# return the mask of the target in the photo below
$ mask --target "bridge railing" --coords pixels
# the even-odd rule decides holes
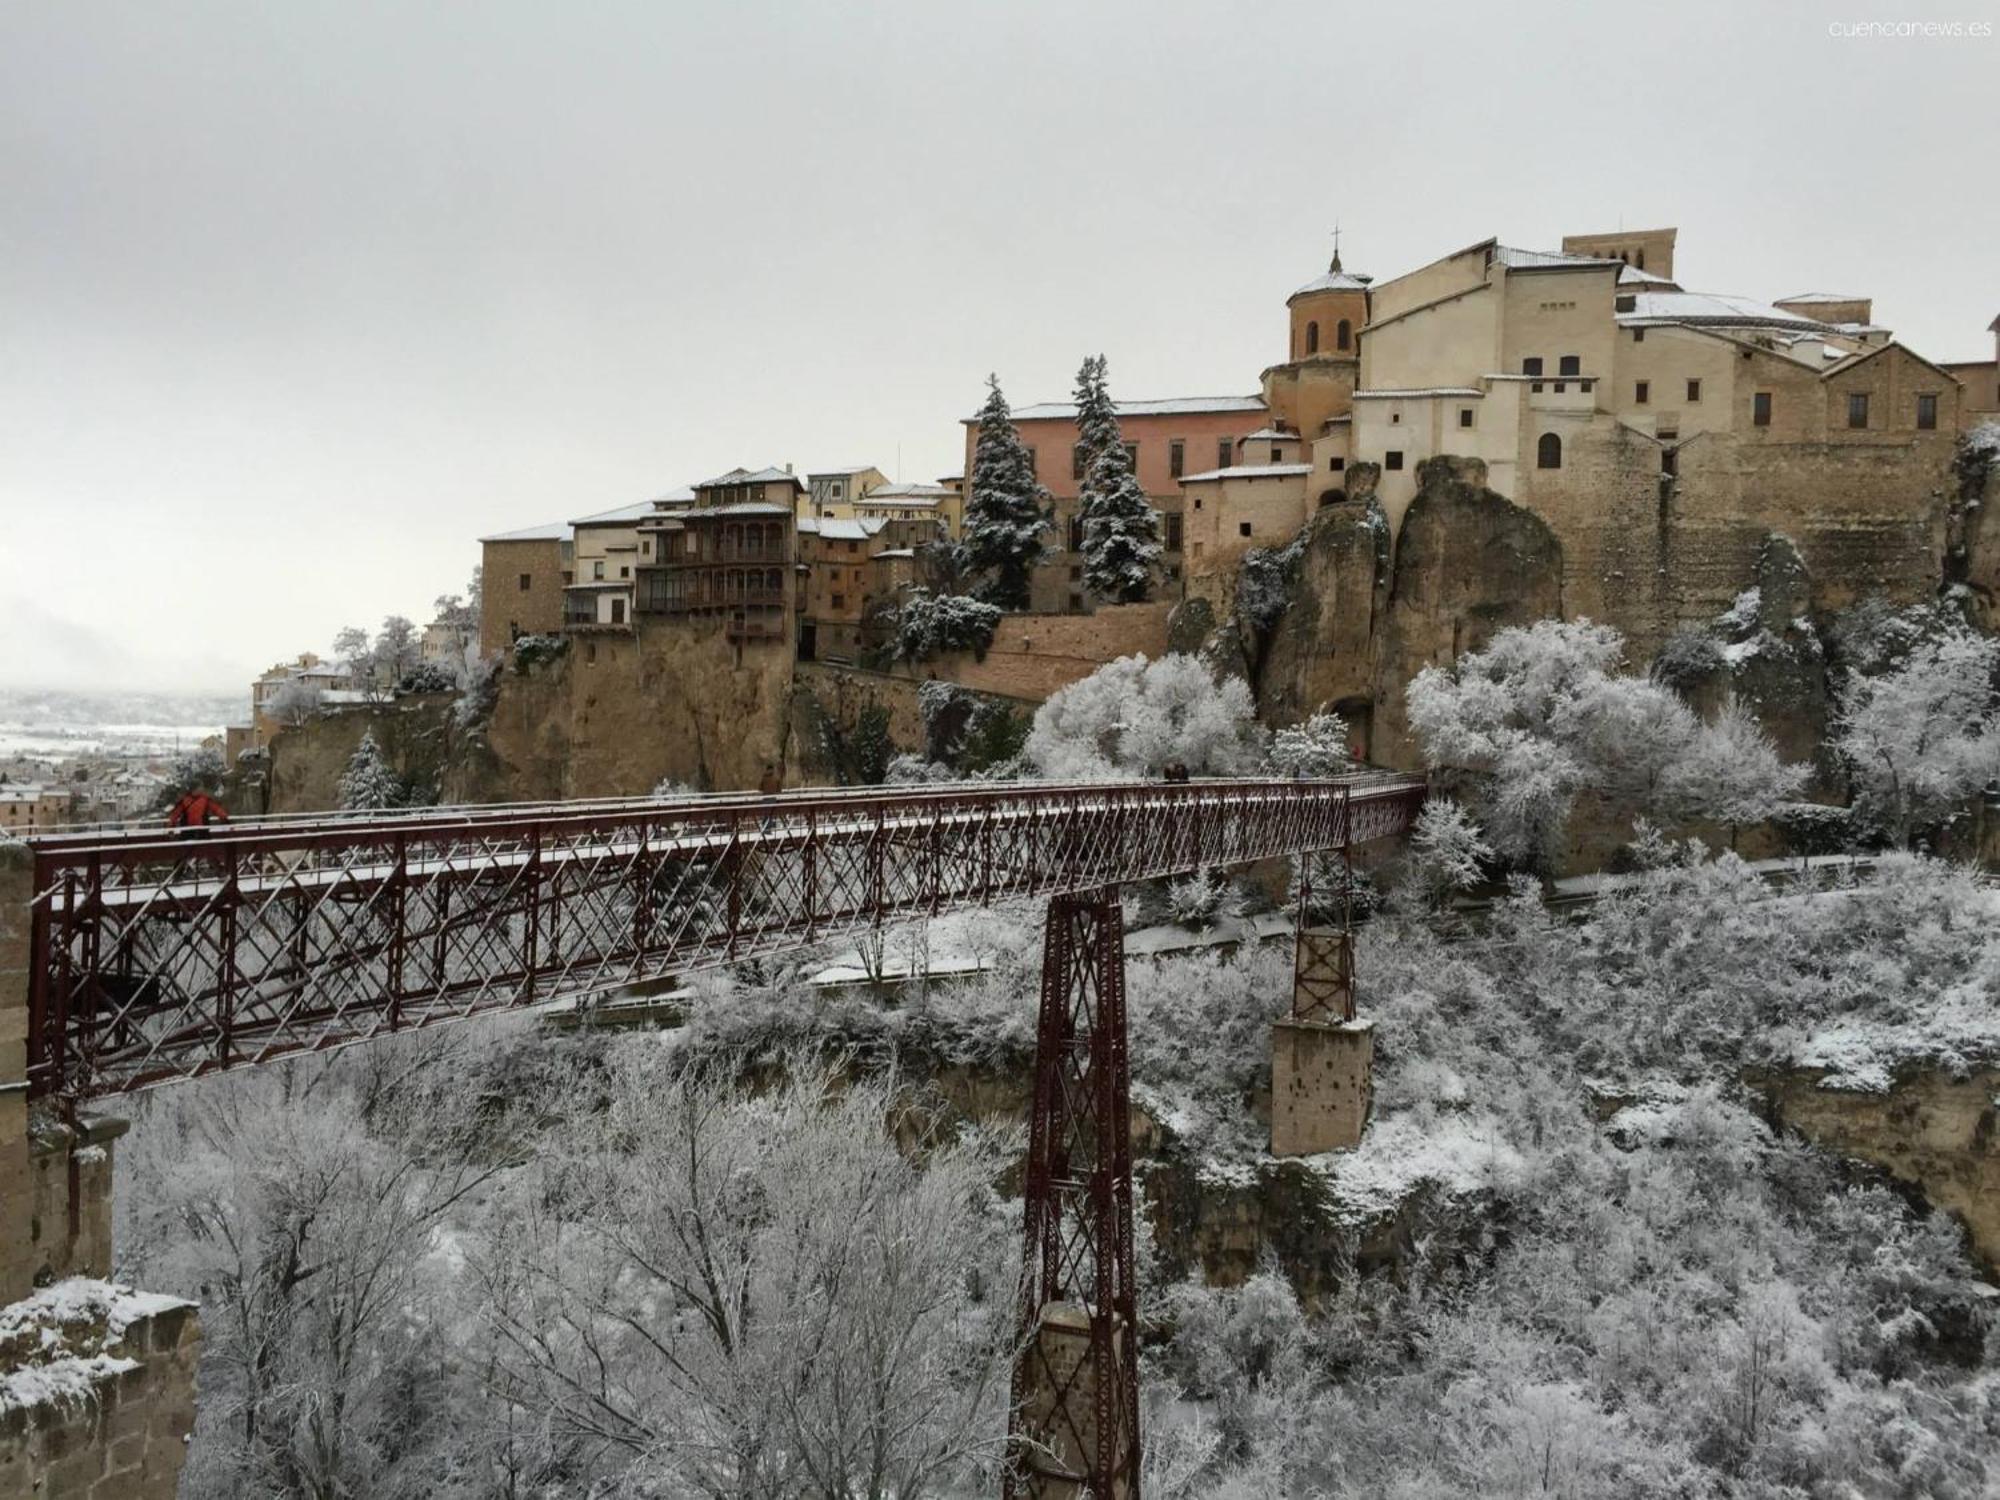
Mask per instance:
[[[173,836],[153,827],[36,840],[29,1050],[29,1091],[84,1099],[440,1022],[810,945],[904,917],[1327,849],[1402,831],[1423,799],[1422,781],[1394,776],[1320,781],[1223,781],[955,786],[441,809],[382,816],[266,820]]]

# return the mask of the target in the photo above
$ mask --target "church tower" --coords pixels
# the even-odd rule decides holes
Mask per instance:
[[[1263,394],[1276,423],[1299,433],[1304,442],[1317,448],[1328,438],[1327,450],[1346,455],[1345,427],[1352,412],[1352,395],[1358,381],[1360,335],[1368,317],[1370,276],[1344,271],[1336,234],[1336,249],[1327,272],[1304,284],[1288,298],[1288,359],[1262,372]]]

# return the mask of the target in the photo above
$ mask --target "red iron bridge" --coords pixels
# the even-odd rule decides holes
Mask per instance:
[[[815,944],[894,922],[1000,900],[1049,898],[1023,1201],[1023,1281],[1006,1496],[1011,1500],[1139,1500],[1140,1472],[1133,1180],[1120,883],[1350,848],[1406,831],[1425,798],[1421,779],[1375,773],[1324,780],[1230,780],[884,788],[280,818],[174,835],[160,828],[119,828],[34,839],[28,1066],[29,1093],[70,1109],[93,1098]],[[1314,1022],[1352,1014],[1348,934],[1302,932],[1293,1019]],[[1313,946],[1342,955],[1330,988],[1306,983]]]
[[[1401,832],[1423,798],[1420,779],[1374,774],[1325,781],[1199,780],[1187,783],[1006,784],[473,807],[274,818],[176,836],[160,827],[128,827],[35,838],[29,1053],[29,1092],[79,1101],[406,1030],[799,948],[891,922],[999,900],[1047,896],[1344,846]]]

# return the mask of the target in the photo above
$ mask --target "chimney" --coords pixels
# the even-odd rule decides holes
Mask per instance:
[[[787,462],[784,467],[784,472],[790,476],[793,472],[793,465],[791,462]]]

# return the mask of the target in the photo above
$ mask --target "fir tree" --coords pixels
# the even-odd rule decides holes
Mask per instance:
[[[1043,536],[1049,529],[1049,494],[1034,476],[1032,463],[1014,425],[996,376],[989,376],[989,396],[981,412],[965,518],[964,550],[971,569],[981,576],[978,596],[1003,609],[1025,609],[1029,604],[1031,572],[1047,553]]]
[[[364,735],[345,768],[339,784],[341,807],[345,810],[380,810],[395,806],[401,799],[402,786],[383,755],[369,730]]]
[[[1162,551],[1159,518],[1138,483],[1106,386],[1106,361],[1102,355],[1086,359],[1079,373],[1076,392],[1080,446],[1086,468],[1078,505],[1083,533],[1084,583],[1094,595],[1114,603],[1140,602],[1147,599]]]

